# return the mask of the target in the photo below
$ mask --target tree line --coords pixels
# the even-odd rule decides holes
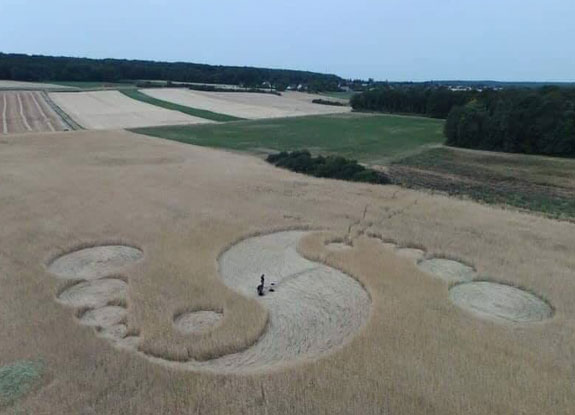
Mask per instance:
[[[231,84],[249,87],[259,87],[265,82],[282,89],[292,85],[303,85],[313,90],[337,91],[342,80],[339,76],[305,71],[231,66],[223,66],[178,62],[174,63],[137,60],[103,59],[96,59],[0,53],[0,79],[37,82],[54,81],[111,82],[130,80],[163,80],[217,84]]]
[[[447,87],[432,87],[425,85],[402,86],[386,84],[386,85],[353,96],[350,102],[354,110],[367,111],[375,111],[391,113],[408,114],[415,114],[437,118],[446,118],[453,107],[457,105],[463,105],[476,95],[477,91],[452,91]]]
[[[454,146],[494,151],[575,157],[575,88],[545,87],[536,90],[508,89],[500,91],[486,91],[462,106],[455,106],[449,114],[445,127],[446,144]]]
[[[548,86],[537,88],[515,88],[455,91],[443,86],[414,85],[410,86],[385,85],[354,96],[351,100],[352,107],[356,110],[423,115],[438,118],[447,118],[445,127],[446,145],[485,150],[575,157],[575,88],[570,87]]]
[[[331,178],[342,180],[380,184],[386,184],[390,183],[389,177],[382,172],[367,168],[359,164],[356,160],[352,160],[339,156],[321,156],[313,157],[309,151],[305,149],[291,152],[282,152],[274,154],[270,154],[267,158],[268,162],[282,168],[316,177]]]

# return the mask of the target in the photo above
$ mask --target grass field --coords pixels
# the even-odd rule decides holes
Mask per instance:
[[[446,192],[451,195],[465,196],[485,203],[506,204],[520,208],[544,213],[553,217],[575,219],[575,160],[513,154],[497,153],[449,148],[434,149],[411,156],[397,162],[391,167],[391,174],[397,182],[410,187],[431,189]]]
[[[167,109],[178,111],[193,116],[211,120],[221,122],[235,121],[242,120],[242,118],[200,109],[185,106],[162,100],[147,95],[137,90],[121,90],[125,95],[133,99],[161,107]]]
[[[41,362],[25,361],[21,361],[8,365],[0,367],[0,410],[8,406],[19,398],[23,396],[30,391],[35,383],[41,378],[43,369]]]
[[[439,144],[444,140],[442,133],[443,121],[423,118],[380,115],[346,114],[299,117],[279,119],[246,121],[216,125],[181,126],[137,129],[136,132],[191,144],[259,153],[307,148],[314,153],[335,154],[367,163],[383,163],[421,150],[422,147]]]

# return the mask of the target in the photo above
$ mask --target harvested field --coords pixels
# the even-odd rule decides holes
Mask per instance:
[[[206,123],[211,121],[201,118],[195,117],[176,111],[169,110],[131,99],[117,91],[97,91],[95,92],[53,93],[49,94],[53,101],[59,106],[79,124],[87,129],[114,129],[169,125]]]
[[[160,107],[181,112],[192,116],[220,122],[233,121],[238,121],[243,119],[227,115],[199,109],[188,107],[154,98],[137,90],[128,90],[124,89],[121,92],[130,98]]]
[[[58,81],[55,86],[60,86],[67,89],[80,90],[114,90],[131,89],[135,89],[136,85],[132,82],[93,82],[71,81]]]
[[[311,100],[322,97],[298,92],[289,92],[280,96],[269,94],[247,93],[249,94],[221,92],[215,94],[217,98],[231,103],[235,103],[244,105],[255,105],[263,109],[276,110],[283,112],[285,116],[317,115],[335,113],[344,113],[351,112],[351,107],[334,107],[311,103]],[[267,116],[253,118],[268,118]]]
[[[313,178],[278,169],[254,157],[141,136],[125,131],[83,131],[50,135],[50,141],[37,134],[4,137],[0,161],[0,217],[0,328],[1,365],[40,358],[51,381],[43,387],[33,387],[10,404],[9,413],[56,414],[229,414],[414,414],[449,415],[566,414],[572,411],[575,328],[575,256],[575,224],[406,189]],[[419,269],[416,258],[399,255],[405,248],[425,257],[454,259],[510,287],[520,287],[554,307],[553,319],[510,325],[479,317],[451,301],[447,283]],[[303,327],[285,332],[308,345],[341,324],[343,343],[311,355],[299,354],[289,340],[285,348],[292,355],[277,364],[264,353],[256,354],[252,371],[230,367],[216,375],[198,367],[181,370],[192,358],[201,367],[255,350],[269,332],[277,307],[271,304],[302,312]],[[102,277],[79,281],[59,278],[48,270],[53,261],[86,248],[110,245],[136,247],[145,255],[95,274]],[[369,314],[348,337],[350,324],[324,316],[339,278],[331,275],[285,278],[307,261],[322,269],[338,270],[342,279],[368,295]],[[206,329],[182,333],[175,324],[178,317],[193,312],[221,313],[221,319]],[[279,287],[260,298],[255,291],[261,272]],[[487,290],[487,299],[497,307],[517,304],[514,296],[494,296]],[[330,242],[349,241],[351,245],[343,250],[329,249]],[[268,237],[285,238],[285,244],[262,239]],[[352,299],[345,289],[341,304]],[[194,324],[207,322],[204,313]],[[321,318],[305,319],[315,311]]]
[[[140,91],[155,98],[185,106],[229,115],[247,119],[278,118],[308,115],[314,115],[334,113],[343,113],[352,111],[349,107],[335,107],[310,103],[316,95],[299,93],[289,93],[279,96],[272,94],[225,92],[207,92],[184,89],[164,88],[166,89],[144,89]]]
[[[389,171],[395,182],[410,187],[441,191],[451,195],[461,196],[492,204],[505,204],[522,209],[536,211],[552,217],[575,221],[575,160],[518,154],[502,153],[460,149],[448,147],[440,147],[398,160],[390,167]]]
[[[0,90],[4,89],[13,90],[61,90],[72,89],[69,87],[64,85],[44,83],[28,82],[20,81],[4,80],[0,80]]]
[[[33,132],[48,132],[63,131],[71,129],[58,115],[46,100],[43,93],[35,91],[16,91],[4,92],[0,91],[0,134],[7,134]]]

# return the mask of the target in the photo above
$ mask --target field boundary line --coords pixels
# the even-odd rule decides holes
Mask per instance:
[[[80,124],[76,122],[64,111],[51,99],[49,95],[46,91],[42,91],[44,98],[47,103],[56,113],[60,118],[63,124],[71,130],[85,130]]]
[[[17,98],[19,105],[20,115],[25,126],[28,131],[32,131],[32,129],[30,126],[24,113],[22,100],[21,97],[20,93],[17,93]]]
[[[8,134],[8,129],[6,116],[7,112],[7,100],[5,92],[3,95],[3,112],[2,116],[3,124],[3,134]]]
[[[31,95],[35,105],[46,123],[51,131],[54,133],[55,129],[50,120],[47,116],[43,109],[41,107],[36,98],[35,92],[31,94]]]

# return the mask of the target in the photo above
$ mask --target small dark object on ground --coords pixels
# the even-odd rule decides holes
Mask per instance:
[[[260,278],[261,283],[257,286],[257,291],[259,296],[263,296],[264,294],[264,292],[265,276],[263,273]]]
[[[350,160],[339,156],[325,156],[312,157],[308,150],[299,150],[301,151],[283,152],[269,155],[266,160],[275,166],[317,177],[331,178],[350,181],[363,182],[378,184],[386,184],[390,183],[389,177],[384,173],[364,167],[354,160]]]

